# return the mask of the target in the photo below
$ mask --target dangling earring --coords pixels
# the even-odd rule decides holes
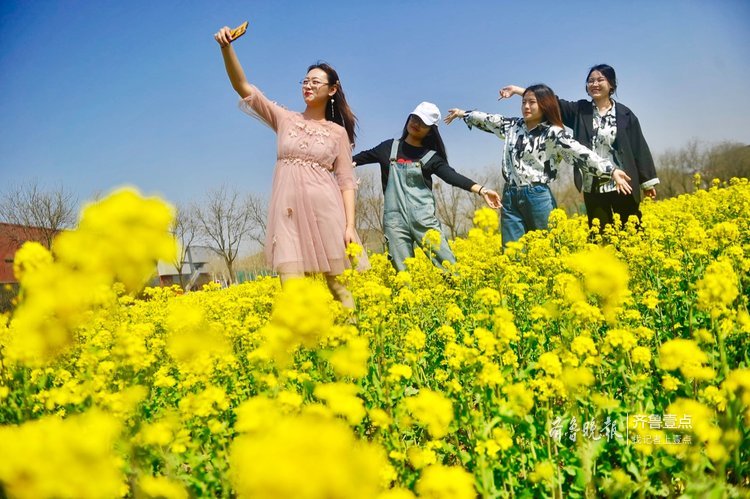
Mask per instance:
[[[332,96],[330,100],[331,108],[331,115],[332,119],[335,118],[334,98]]]

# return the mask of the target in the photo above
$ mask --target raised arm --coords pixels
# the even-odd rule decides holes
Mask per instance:
[[[388,166],[389,158],[392,140],[386,140],[374,148],[360,152],[353,156],[353,163],[355,167],[375,163]]]
[[[214,38],[220,44],[226,71],[233,88],[243,99],[251,95],[252,89],[246,78],[241,65],[231,44],[231,29],[227,25],[214,34]]]
[[[260,90],[248,82],[231,43],[230,29],[225,26],[213,35],[220,46],[227,74],[234,89],[241,98],[239,106],[242,111],[260,121],[276,131],[283,116],[287,111],[267,98]]]
[[[463,118],[463,120],[469,128],[475,126],[479,129],[489,133],[493,133],[502,139],[504,139],[509,129],[513,126],[514,118],[507,118],[499,114],[489,114],[479,111],[467,111],[457,108],[449,109],[448,114],[444,120],[447,125],[457,118]]]
[[[554,148],[560,155],[564,159],[571,163],[577,164],[580,168],[595,176],[602,178],[611,178],[615,180],[617,191],[623,194],[629,194],[633,191],[629,183],[630,177],[622,170],[617,168],[609,161],[602,158],[594,152],[572,138],[565,130],[558,127],[551,127],[547,140],[551,142],[548,146]]]

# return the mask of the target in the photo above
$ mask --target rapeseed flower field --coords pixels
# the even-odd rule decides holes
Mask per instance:
[[[277,280],[268,278],[223,289],[212,285],[185,295],[177,288],[143,288],[157,259],[169,259],[176,246],[168,231],[172,211],[165,202],[123,189],[84,209],[78,229],[58,236],[52,253],[29,242],[14,259],[21,288],[14,311],[0,318],[0,497],[130,497],[387,498],[737,496],[750,495],[750,314],[750,182],[737,180],[669,200],[645,203],[641,231],[631,223],[590,234],[585,219],[554,210],[549,231],[531,233],[502,252],[496,212],[481,208],[467,237],[452,242],[458,262],[445,272],[433,266],[423,251],[407,262],[408,271],[397,274],[383,255],[372,255],[372,269],[365,273],[347,272],[343,277],[358,303],[353,315],[332,300],[323,282],[308,277],[281,289]]]

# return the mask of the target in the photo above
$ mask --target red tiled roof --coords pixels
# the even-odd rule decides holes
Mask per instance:
[[[44,243],[46,231],[44,229],[4,223],[0,223],[0,284],[7,283],[15,283],[16,281],[13,271],[13,259],[16,252],[25,241],[36,241]]]

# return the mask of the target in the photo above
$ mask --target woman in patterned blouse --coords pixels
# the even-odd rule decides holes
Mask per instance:
[[[529,230],[546,229],[550,212],[557,206],[548,183],[557,177],[558,165],[565,162],[572,163],[593,176],[613,180],[618,191],[630,194],[629,178],[627,174],[576,141],[565,132],[555,94],[548,86],[540,84],[527,88],[523,93],[522,110],[523,118],[510,118],[497,114],[450,109],[445,121],[448,125],[456,118],[462,118],[469,128],[473,126],[498,136],[505,141],[502,163],[502,172],[505,182],[502,199],[501,227],[504,245],[517,240]]]
[[[575,170],[575,182],[578,189],[582,189],[590,226],[596,218],[600,223],[600,230],[614,222],[614,214],[618,214],[622,224],[626,223],[630,216],[635,216],[640,222],[641,214],[639,207],[642,194],[652,199],[656,198],[655,186],[659,183],[651,153],[636,116],[630,109],[611,98],[617,88],[616,72],[610,65],[600,64],[590,68],[586,81],[586,91],[592,100],[580,100],[575,102],[559,99],[563,123],[572,129],[574,138],[624,170],[631,178],[631,193],[622,196],[612,181],[601,181],[584,171]],[[523,95],[525,88],[512,85],[501,88],[500,97],[505,98],[515,95]]]

